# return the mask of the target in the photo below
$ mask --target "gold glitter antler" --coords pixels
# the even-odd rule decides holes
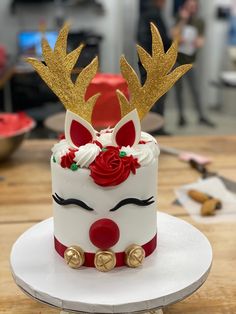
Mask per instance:
[[[27,60],[34,68],[49,87],[59,98],[66,108],[78,115],[89,122],[91,122],[92,111],[99,94],[95,95],[86,101],[84,97],[88,86],[93,78],[96,74],[98,69],[98,61],[97,57],[85,68],[81,71],[74,84],[71,78],[71,73],[80,55],[84,45],[80,45],[77,49],[67,54],[67,39],[69,31],[69,25],[65,24],[59,35],[53,52],[45,38],[42,41],[42,45],[43,57],[46,65],[37,59],[29,58]]]
[[[191,69],[192,65],[183,65],[175,69],[171,72],[176,62],[178,50],[178,42],[175,40],[169,50],[165,53],[162,39],[158,30],[155,25],[151,22],[152,42],[152,56],[146,52],[143,48],[137,45],[137,49],[140,60],[147,73],[147,79],[143,86],[142,86],[136,73],[123,55],[121,58],[120,63],[122,75],[127,81],[130,94],[130,101],[128,101],[124,94],[118,90],[117,93],[121,108],[121,115],[124,116],[136,108],[139,114],[140,120],[148,113],[154,103],[164,95],[187,71]]]

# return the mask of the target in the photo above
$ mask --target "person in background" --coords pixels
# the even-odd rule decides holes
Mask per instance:
[[[163,42],[165,50],[166,51],[168,50],[171,44],[171,40],[168,33],[164,18],[162,13],[166,3],[166,0],[152,0],[152,5],[148,11],[143,14],[141,13],[139,21],[138,30],[138,42],[145,50],[151,54],[152,46],[152,40],[150,28],[150,23],[153,22],[157,27],[161,35]],[[165,101],[166,96],[164,96],[152,107],[152,112],[157,113],[164,117]],[[139,67],[141,79],[142,84],[144,84],[146,80],[146,72],[139,61]],[[169,135],[163,128],[153,133],[161,135]]]
[[[172,34],[174,38],[179,38],[180,43],[179,48],[179,52],[177,60],[177,64],[179,65],[191,63],[194,65],[197,59],[197,55],[199,50],[203,47],[205,42],[204,33],[205,27],[203,19],[198,16],[199,6],[199,0],[185,0],[183,6],[181,7],[178,15],[176,24],[172,30]],[[187,122],[185,116],[184,108],[183,89],[183,83],[184,81],[188,82],[190,91],[192,95],[196,111],[198,115],[198,123],[210,127],[216,126],[204,115],[203,108],[200,95],[197,84],[195,67],[193,65],[193,69],[188,72],[183,78],[178,81],[175,86],[177,103],[178,107],[179,119],[178,123],[180,127],[186,126]]]

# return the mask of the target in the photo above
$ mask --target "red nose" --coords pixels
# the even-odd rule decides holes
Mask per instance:
[[[109,219],[100,219],[92,224],[89,231],[89,234],[91,242],[97,247],[102,250],[106,250],[110,248],[115,245],[118,241],[120,236],[120,233],[118,225],[113,221]]]

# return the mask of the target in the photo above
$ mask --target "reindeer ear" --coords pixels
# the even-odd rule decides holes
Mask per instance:
[[[139,142],[141,135],[141,127],[139,118],[137,110],[135,109],[124,117],[119,122],[115,127],[113,132],[112,137],[113,144],[120,147],[125,146],[125,147],[129,146],[131,147],[139,143]]]
[[[96,139],[96,135],[95,131],[92,126],[88,122],[77,115],[68,110],[67,110],[66,114],[65,123],[65,137],[69,145],[70,145],[75,148],[77,148],[90,142]]]

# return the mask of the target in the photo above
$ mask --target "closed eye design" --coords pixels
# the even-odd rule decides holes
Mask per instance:
[[[70,205],[75,205],[83,208],[89,211],[93,211],[94,209],[90,207],[86,204],[83,201],[71,198],[72,199],[66,199],[66,200],[62,198],[55,193],[55,195],[52,195],[53,198],[56,203],[63,206]]]
[[[148,206],[154,203],[155,201],[153,196],[145,200],[141,200],[136,198],[128,198],[121,201],[117,204],[114,208],[110,209],[110,212],[113,212],[119,209],[119,208],[129,204],[133,204],[139,206]]]

